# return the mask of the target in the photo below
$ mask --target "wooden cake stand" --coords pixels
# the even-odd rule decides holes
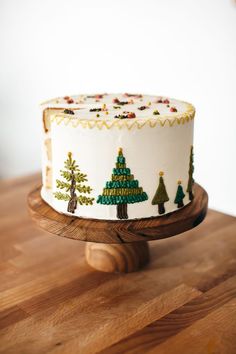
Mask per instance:
[[[205,190],[196,183],[194,189],[195,196],[192,202],[180,210],[165,215],[160,217],[147,218],[138,220],[112,221],[79,218],[58,213],[42,200],[40,193],[41,186],[32,191],[28,196],[28,202],[30,213],[32,218],[40,227],[49,232],[56,235],[82,241],[86,241],[86,248],[85,253],[88,264],[99,271],[110,272],[130,272],[137,271],[149,262],[149,250],[148,241],[166,238],[182,233],[195,227],[203,221],[207,212],[208,200],[208,196]]]

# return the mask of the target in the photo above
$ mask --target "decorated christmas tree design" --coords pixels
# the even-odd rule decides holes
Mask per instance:
[[[180,208],[184,206],[183,200],[185,196],[181,183],[180,179],[178,182],[178,185],[176,195],[174,202],[176,205],[177,203],[177,207]]]
[[[189,199],[190,201],[193,200],[194,197],[193,192],[194,179],[193,178],[194,167],[193,162],[193,146],[191,146],[190,153],[189,165],[189,169],[188,174],[189,176],[187,188],[186,192],[187,191],[189,195]]]
[[[84,205],[92,205],[94,199],[80,194],[84,194],[89,193],[93,190],[88,186],[84,186],[83,182],[87,181],[87,175],[82,173],[81,172],[75,160],[72,159],[72,153],[69,151],[67,160],[64,163],[64,170],[60,171],[61,176],[66,180],[64,181],[56,180],[57,188],[65,191],[65,194],[60,191],[55,192],[54,195],[58,200],[68,201],[67,211],[73,213],[77,207],[77,204]]]
[[[165,212],[165,208],[164,203],[168,201],[169,201],[169,199],[164,182],[163,176],[164,174],[165,173],[161,171],[159,174],[159,184],[156,192],[153,198],[152,203],[154,205],[158,205],[158,210],[159,214],[164,214]]]
[[[106,184],[102,194],[98,196],[97,203],[108,205],[117,205],[117,219],[128,219],[127,204],[142,202],[148,199],[148,195],[144,192],[142,187],[139,187],[139,181],[134,179],[134,175],[132,175],[130,169],[126,167],[126,161],[121,147],[118,152],[116,166],[113,170],[111,181],[106,182]]]

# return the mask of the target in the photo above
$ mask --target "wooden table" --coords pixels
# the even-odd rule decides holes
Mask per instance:
[[[118,353],[193,354],[232,354],[236,353],[236,218],[214,211],[209,211],[207,218],[199,227],[173,238],[150,242],[151,254],[151,263],[143,270],[136,273],[118,274],[97,272],[87,265],[84,258],[84,243],[64,238],[57,237],[38,229],[28,215],[26,204],[27,193],[41,181],[38,175],[1,182],[0,227],[0,352],[21,354],[48,353],[82,354],[100,352],[109,354]]]

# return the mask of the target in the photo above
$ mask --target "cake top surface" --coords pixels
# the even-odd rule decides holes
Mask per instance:
[[[83,95],[63,96],[65,97],[56,98],[43,103],[41,105],[43,109],[50,108],[58,109],[58,114],[68,115],[72,118],[82,120],[96,120],[129,119],[141,120],[161,118],[175,119],[184,115],[194,115],[195,111],[194,107],[190,103],[162,96],[135,94],[123,93],[125,94],[105,94]]]

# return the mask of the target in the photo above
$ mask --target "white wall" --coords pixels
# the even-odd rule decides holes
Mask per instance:
[[[236,46],[236,4],[231,0],[115,0],[43,0],[0,0],[0,91],[1,113],[0,146],[0,177],[9,177],[30,173],[40,169],[40,122],[38,114],[38,102],[56,96],[75,93],[132,91],[165,95],[187,100],[195,104],[197,111],[195,123],[195,179],[208,190],[210,197],[210,206],[236,215]]]

